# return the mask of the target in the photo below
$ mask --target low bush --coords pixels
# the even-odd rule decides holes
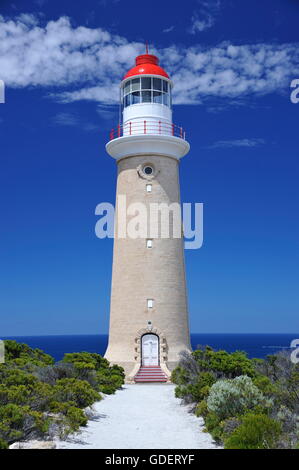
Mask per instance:
[[[281,432],[281,424],[274,420],[263,414],[247,414],[242,419],[240,426],[235,429],[232,433],[225,441],[225,449],[271,449],[276,448]]]
[[[181,384],[176,387],[175,392],[175,396],[178,398],[183,398],[186,403],[198,402],[204,399],[209,395],[210,387],[214,384],[216,380],[213,374],[206,372],[201,372],[196,377],[196,381],[193,377],[193,383]]]
[[[74,402],[77,407],[82,408],[92,405],[96,401],[100,401],[102,398],[100,394],[92,388],[88,382],[86,381],[70,378],[72,379],[67,378],[65,379],[61,379],[57,381],[54,387],[53,399],[57,401],[64,402]]]
[[[280,352],[262,359],[249,359],[244,352],[238,351],[231,353],[224,351],[215,351],[209,347],[200,347],[192,353],[182,353],[178,367],[172,373],[172,381],[176,384],[175,395],[187,403],[194,403],[194,411],[196,415],[204,418],[206,429],[218,442],[225,442],[227,446],[237,446],[231,448],[299,448],[299,364],[291,363],[289,351]],[[254,439],[254,433],[256,429],[256,439]]]
[[[116,370],[112,368],[108,369],[103,369],[102,371],[98,371],[96,374],[96,379],[97,389],[101,392],[107,394],[112,394],[123,385],[124,381],[124,379],[122,375]]]
[[[195,415],[198,417],[203,417],[207,416],[208,412],[207,401],[205,400],[201,400],[197,405],[195,409]]]
[[[217,415],[213,412],[208,412],[205,417],[205,426],[207,430],[212,436],[216,441],[221,441],[222,435],[222,430],[220,425],[221,421]]]
[[[246,376],[239,376],[232,380],[228,379],[224,380],[220,380],[214,384],[211,388],[207,403],[208,409],[216,414],[219,418],[221,420],[243,414],[246,410],[250,410],[257,406],[268,408],[273,404],[270,400],[265,398],[261,391],[253,384],[252,379]]]
[[[0,439],[8,444],[10,444],[17,440],[26,439],[38,438],[44,435],[47,431],[49,427],[49,420],[44,414],[31,410],[29,406],[19,406],[15,404],[8,404],[0,407]]]
[[[19,343],[13,340],[5,340],[5,353],[6,361],[17,366],[22,367],[32,368],[32,366],[41,366],[50,365],[54,364],[54,359],[49,355],[37,348],[36,349],[30,348],[27,344]]]
[[[110,366],[108,361],[97,354],[88,352],[66,354],[61,362],[55,364],[51,356],[38,349],[32,349],[27,345],[8,340],[5,344],[6,362],[0,365],[0,448],[7,448],[11,443],[21,439],[36,439],[59,436],[64,437],[69,433],[78,430],[80,426],[86,425],[87,417],[83,409],[102,399],[100,392],[113,393],[124,384],[124,372],[122,368],[116,365]]]
[[[251,360],[248,358],[246,353],[242,351],[236,351],[232,353],[223,350],[215,351],[209,347],[207,347],[198,349],[192,353],[192,355],[201,371],[214,372],[218,378],[224,377],[229,378],[234,378],[241,375],[246,375],[253,378],[256,374],[254,366]]]

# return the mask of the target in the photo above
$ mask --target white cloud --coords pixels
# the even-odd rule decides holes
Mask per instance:
[[[38,23],[38,19],[32,15],[22,15],[13,20],[5,20],[0,16],[0,69],[2,77],[7,84],[14,87],[35,85],[44,86],[60,86],[79,83],[103,82],[107,84],[117,76],[121,75],[127,64],[131,62],[132,58],[139,50],[136,44],[129,44],[125,39],[118,36],[111,36],[106,30],[72,26],[69,18],[62,17],[56,21],[50,21],[43,27]]]
[[[144,44],[135,42],[129,43],[126,38],[111,34],[101,28],[74,27],[66,16],[42,25],[41,19],[33,15],[26,14],[13,19],[5,19],[0,16],[0,76],[8,87],[43,87],[49,96],[64,103],[81,100],[91,100],[103,105],[117,104],[119,97],[119,83],[123,75],[134,62],[135,56],[144,52]],[[222,99],[233,100],[281,91],[289,88],[290,78],[299,75],[299,50],[298,43],[272,44],[256,44],[234,45],[228,41],[213,47],[196,46],[184,48],[175,45],[156,51],[160,58],[162,64],[169,73],[174,83],[174,102],[178,104],[195,104]]]
[[[115,103],[119,96],[119,84],[115,83],[108,86],[103,85],[102,87],[96,86],[83,88],[75,91],[67,91],[56,94],[54,93],[50,95],[55,98],[59,101],[63,103],[67,103],[73,101],[78,101],[82,100],[95,101],[107,104],[115,104]]]
[[[196,34],[198,32],[202,32],[207,29],[211,28],[214,24],[216,19],[219,14],[221,6],[220,0],[211,0],[207,1],[203,0],[199,0],[199,7],[194,13],[191,20],[191,26],[188,31],[192,34]]]
[[[224,140],[218,141],[210,145],[208,148],[212,149],[217,148],[222,148],[241,147],[249,147],[249,148],[258,146],[262,145],[266,143],[264,139],[260,138],[242,138],[244,139],[228,140]]]
[[[78,127],[86,131],[91,131],[96,130],[98,129],[98,125],[94,124],[83,119],[82,117],[70,112],[61,112],[57,114],[52,118],[52,123],[55,125],[63,126]]]
[[[97,107],[97,111],[101,118],[108,121],[112,121],[115,117],[116,118],[119,111],[119,107],[115,105],[114,106],[104,105],[100,105]]]
[[[174,30],[174,25],[173,25],[169,27],[162,30],[164,31],[161,32],[165,33],[168,33]]]
[[[71,113],[67,112],[62,112],[55,115],[52,120],[54,124],[62,125],[67,126],[75,126],[79,124],[79,120],[78,117]]]

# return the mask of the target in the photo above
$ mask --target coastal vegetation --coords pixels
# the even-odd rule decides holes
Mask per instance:
[[[5,363],[0,364],[0,449],[5,449],[15,441],[31,439],[50,439],[54,437],[64,438],[70,433],[78,430],[80,426],[86,425],[88,420],[88,408],[95,402],[102,399],[102,394],[112,394],[124,384],[124,373],[122,368],[116,365],[110,366],[108,361],[98,354],[85,352],[65,354],[62,361],[55,363],[51,356],[38,349],[32,349],[28,345],[9,340],[5,340]]]
[[[264,359],[249,359],[245,352],[238,351],[231,353],[224,351],[215,351],[210,347],[201,347],[191,353],[182,352],[179,366],[172,372],[172,380],[176,385],[175,394],[185,402],[193,405],[193,410],[196,415],[203,417],[206,431],[210,433],[215,440],[223,445],[227,449],[272,449],[276,448],[289,449],[299,448],[299,364],[292,363],[288,352],[282,352],[268,356]]]

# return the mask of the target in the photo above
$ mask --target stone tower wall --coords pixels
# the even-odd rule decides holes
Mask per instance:
[[[183,242],[182,238],[153,239],[153,248],[146,248],[146,238],[118,238],[117,214],[116,214],[111,297],[109,344],[105,356],[109,361],[124,366],[127,376],[140,364],[141,352],[141,335],[147,332],[156,332],[160,340],[160,363],[171,371],[177,364],[179,351],[191,349],[188,316]],[[126,195],[127,205],[137,202],[141,202],[147,205],[151,203],[167,203],[180,202],[179,177],[179,160],[170,157],[154,155],[137,155],[118,160],[117,195]],[[141,171],[146,163],[154,167],[154,176],[147,176]],[[154,299],[153,309],[147,308],[147,299]],[[152,192],[146,192],[146,184],[152,184]]]

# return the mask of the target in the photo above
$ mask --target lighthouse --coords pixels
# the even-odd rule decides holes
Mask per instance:
[[[109,342],[105,357],[111,362],[124,367],[127,382],[165,382],[170,380],[171,372],[178,363],[180,351],[191,351],[185,271],[183,230],[176,236],[172,233],[165,237],[160,230],[153,230],[148,226],[148,232],[138,237],[131,237],[119,226],[127,207],[136,203],[145,208],[149,213],[154,206],[159,213],[159,208],[174,205],[180,206],[179,171],[180,159],[188,153],[190,146],[186,140],[184,130],[172,122],[172,92],[173,84],[168,74],[159,64],[158,57],[148,53],[135,57],[136,65],[127,72],[120,84],[121,121],[110,133],[110,139],[106,146],[107,153],[117,162],[117,183],[110,314]]]

